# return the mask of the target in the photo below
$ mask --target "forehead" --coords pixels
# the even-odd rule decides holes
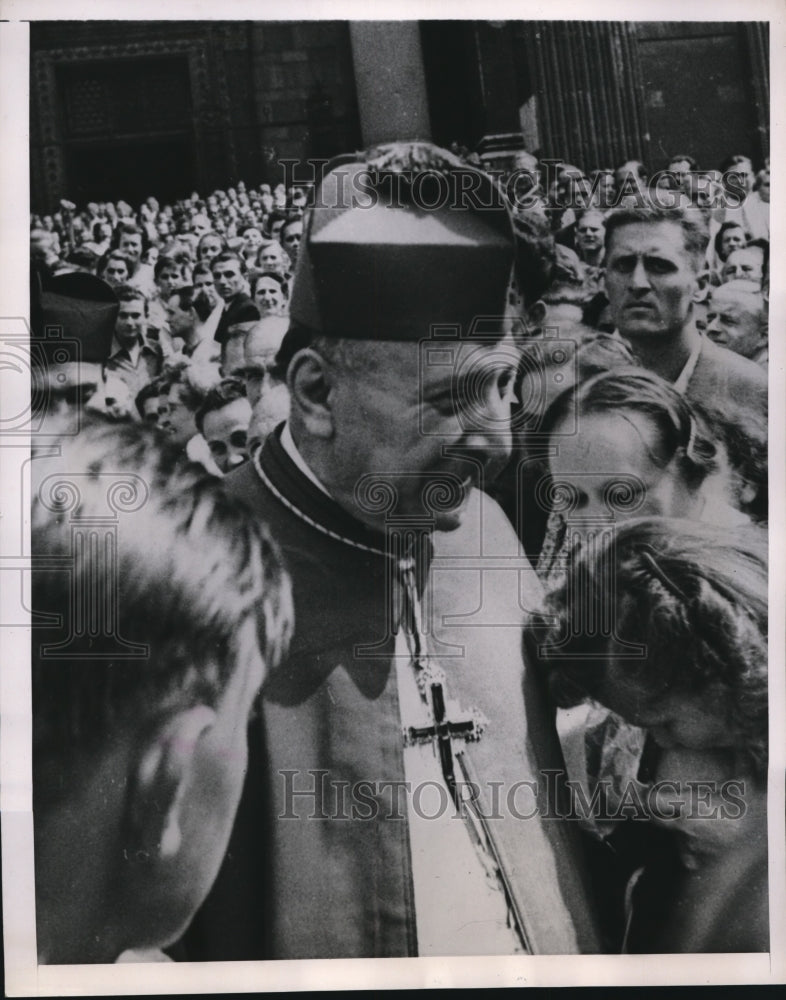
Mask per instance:
[[[729,289],[725,286],[721,286],[713,292],[710,301],[710,309],[715,310],[723,309],[724,310],[754,314],[760,306],[756,296],[743,290]]]
[[[619,471],[621,463],[637,467],[651,464],[648,455],[657,445],[658,431],[655,422],[645,415],[634,410],[579,413],[577,432],[559,436],[559,456],[570,461],[586,461],[593,465],[592,471],[599,475]],[[562,428],[574,428],[573,416],[566,416],[555,426],[555,434]]]
[[[735,249],[729,256],[727,260],[727,264],[732,262],[759,263],[763,261],[764,253],[763,248],[758,246],[746,247]]]
[[[139,243],[141,246],[142,239],[141,234],[133,233],[124,233],[121,237],[121,243],[129,243],[129,242],[134,244]]]
[[[654,222],[636,222],[626,223],[611,232],[609,248],[612,255],[623,254],[658,254],[687,260],[687,256],[682,228],[679,223],[665,220]]]
[[[145,305],[144,300],[138,299],[122,301],[121,300],[119,308],[120,312],[131,314],[141,314],[144,310]]]
[[[247,429],[251,416],[251,407],[246,397],[241,397],[219,409],[208,412],[204,417],[203,424],[205,438],[209,440],[229,436],[235,429]]]
[[[239,262],[235,260],[217,263],[213,265],[213,275],[219,275],[230,276],[239,272],[240,270],[240,266]]]

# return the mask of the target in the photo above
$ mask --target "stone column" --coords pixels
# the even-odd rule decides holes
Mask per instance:
[[[431,139],[431,132],[418,21],[384,22],[356,21],[349,24],[362,137],[364,146],[395,140]]]

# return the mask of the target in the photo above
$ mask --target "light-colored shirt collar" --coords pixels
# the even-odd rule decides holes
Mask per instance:
[[[327,496],[331,496],[325,487],[319,480],[303,458],[296,445],[292,436],[288,421],[283,427],[280,440],[283,449],[301,472],[321,491]]]
[[[113,338],[109,357],[111,358],[124,349],[129,355],[133,365],[137,364],[142,345],[141,340],[137,340],[132,347],[128,348],[122,347],[114,335]]]

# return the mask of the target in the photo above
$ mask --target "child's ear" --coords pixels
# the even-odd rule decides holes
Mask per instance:
[[[133,856],[145,860],[170,860],[179,853],[182,842],[182,809],[186,793],[192,780],[195,757],[200,739],[215,723],[216,712],[203,704],[175,712],[158,726],[148,740],[135,767],[129,802]]]

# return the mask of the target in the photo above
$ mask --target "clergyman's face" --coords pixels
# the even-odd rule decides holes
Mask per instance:
[[[377,343],[369,346],[369,363],[361,375],[350,368],[338,371],[333,399],[335,473],[343,493],[355,496],[355,504],[364,520],[376,524],[383,515],[373,505],[374,481],[391,490],[397,514],[424,517],[440,530],[453,530],[462,522],[470,489],[492,479],[506,463],[511,451],[510,412],[518,353],[510,334],[496,343],[463,341],[450,346],[412,343]]]

